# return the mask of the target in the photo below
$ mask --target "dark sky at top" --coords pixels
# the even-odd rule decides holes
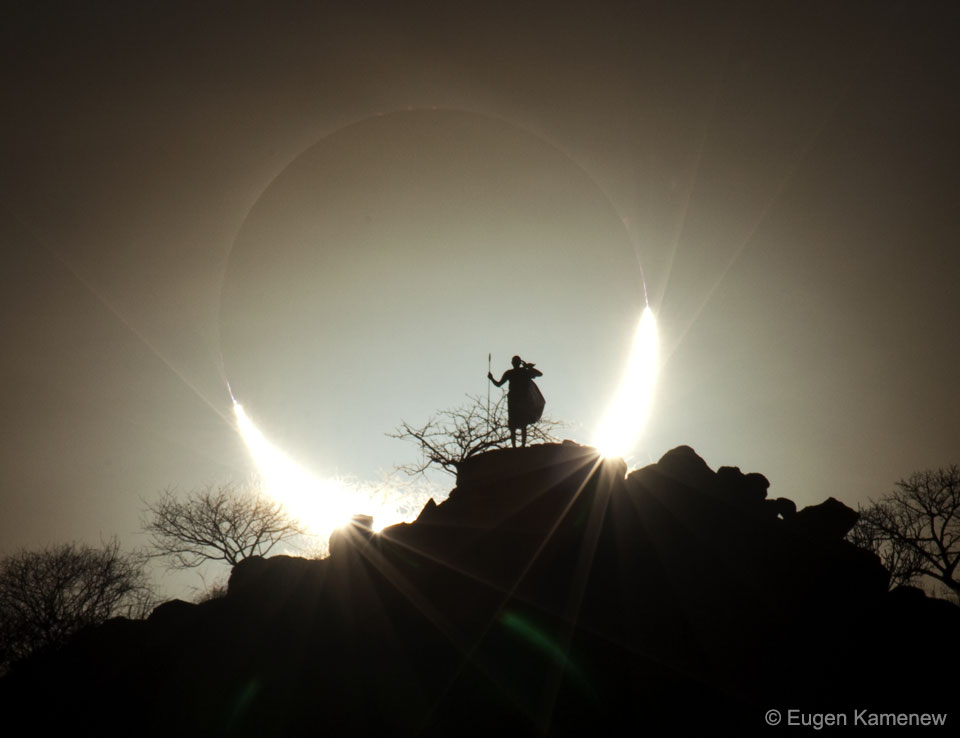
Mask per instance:
[[[735,464],[771,478],[773,493],[806,505],[832,495],[852,505],[917,469],[957,462],[959,340],[956,280],[960,277],[960,109],[956,3],[940,2],[383,3],[8,2],[1,27],[0,550],[137,531],[141,499],[250,471],[250,462],[233,428],[221,371],[221,295],[235,245],[263,193],[289,208],[276,217],[292,223],[250,247],[248,270],[272,274],[270,265],[298,263],[295,229],[307,220],[327,230],[321,253],[327,266],[297,270],[302,293],[330,294],[335,285],[360,285],[364,305],[306,316],[285,334],[297,346],[248,345],[246,360],[274,350],[277,374],[309,376],[303,362],[322,355],[316,386],[300,393],[302,405],[271,406],[268,376],[251,380],[250,408],[260,402],[261,416],[276,436],[309,455],[304,428],[322,428],[322,449],[306,461],[361,476],[407,459],[413,450],[383,437],[401,418],[387,421],[334,401],[347,392],[414,422],[466,392],[485,393],[486,352],[495,350],[495,371],[528,350],[541,368],[549,409],[575,424],[569,435],[585,441],[623,361],[622,351],[604,354],[642,305],[638,262],[659,319],[665,362],[653,414],[634,463],[657,457],[675,444],[692,444],[712,466]],[[435,330],[436,341],[376,354],[382,338],[356,342],[376,325],[379,336],[432,336],[428,316],[462,312],[463,334]],[[531,287],[528,309],[524,292],[498,280],[518,259],[535,259],[544,276]],[[408,179],[384,184],[372,151],[414,162],[419,190]],[[394,213],[380,231],[410,238],[370,245],[366,202]],[[320,367],[360,358],[334,385]],[[449,253],[442,247],[465,221],[474,230]],[[458,187],[475,194],[451,204],[440,196]],[[284,172],[313,171],[300,191]],[[595,263],[616,287],[588,275]],[[465,207],[463,221],[436,210]],[[511,342],[492,346],[502,324]],[[492,234],[479,248],[487,212]],[[461,166],[444,151],[466,150]],[[441,379],[423,370],[446,367]]]

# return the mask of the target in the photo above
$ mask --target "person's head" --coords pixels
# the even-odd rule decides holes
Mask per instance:
[[[516,355],[512,357],[512,364],[514,368],[519,368],[522,363],[522,360],[520,356]]]

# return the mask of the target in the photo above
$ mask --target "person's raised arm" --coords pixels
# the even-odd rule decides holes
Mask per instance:
[[[496,380],[492,374],[492,373],[488,372],[488,378],[495,386],[499,387],[503,385],[508,379],[507,374],[509,373],[509,369],[502,377],[499,381]]]

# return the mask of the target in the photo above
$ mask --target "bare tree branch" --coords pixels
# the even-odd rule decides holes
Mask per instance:
[[[417,462],[398,466],[400,470],[411,475],[424,474],[429,468],[436,468],[455,476],[461,464],[468,458],[495,448],[508,447],[512,439],[508,428],[506,393],[503,393],[489,409],[485,401],[474,395],[467,395],[468,403],[459,407],[440,411],[419,427],[404,421],[389,437],[411,441],[417,444],[420,456]],[[543,419],[527,427],[527,441],[540,442],[555,442],[560,440],[552,433],[565,424],[548,418]]]
[[[77,631],[119,615],[136,618],[145,617],[157,602],[144,573],[146,557],[140,554],[121,552],[118,541],[114,539],[98,548],[72,543],[32,551],[22,550],[0,561],[0,669],[33,653],[59,646]]]
[[[891,586],[913,583],[923,577],[931,577],[949,589],[955,596],[960,597],[960,580],[957,575],[960,562],[960,467],[954,465],[945,468],[918,472],[896,483],[894,491],[860,510],[860,518],[850,533],[850,540],[857,545],[878,554],[891,574]]]
[[[170,490],[164,491],[156,502],[148,504],[143,528],[150,534],[155,556],[168,558],[170,568],[179,569],[194,568],[208,561],[223,561],[232,566],[250,556],[267,554],[277,545],[303,533],[303,526],[287,517],[280,504],[250,490],[234,486],[209,486],[186,496],[182,501]]]

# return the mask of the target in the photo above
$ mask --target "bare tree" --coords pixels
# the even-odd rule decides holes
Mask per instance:
[[[923,577],[931,577],[960,598],[960,467],[953,465],[942,469],[922,471],[896,483],[894,491],[860,510],[860,519],[850,534],[850,541],[877,554],[891,573],[891,586],[912,583]]]
[[[915,548],[900,539],[893,538],[878,527],[874,520],[876,515],[873,509],[883,503],[876,503],[868,508],[860,508],[860,516],[848,535],[848,540],[858,547],[876,554],[890,575],[888,587],[892,589],[902,585],[913,584],[917,577],[916,573],[920,558]],[[884,513],[884,517],[893,515],[891,511]]]
[[[413,441],[419,447],[420,457],[417,462],[399,466],[401,470],[411,475],[422,474],[433,466],[455,476],[460,466],[466,459],[492,449],[508,447],[511,443],[511,436],[507,421],[506,392],[490,407],[479,396],[467,395],[469,403],[456,408],[439,411],[421,426],[415,426],[404,421],[389,437]],[[542,417],[538,422],[528,427],[527,436],[531,441],[554,442],[559,440],[551,432],[563,426],[562,422]]]
[[[0,669],[33,653],[59,646],[82,628],[101,623],[114,616],[144,617],[157,601],[143,571],[147,557],[134,553],[123,553],[116,538],[98,548],[74,543],[54,546],[32,551],[22,550],[0,561]]]
[[[167,558],[174,569],[196,568],[207,561],[224,561],[232,566],[250,556],[265,555],[277,545],[303,533],[302,525],[286,516],[281,505],[252,490],[231,485],[227,486],[210,486],[188,494],[186,499],[179,499],[170,489],[163,492],[159,500],[147,506],[144,528],[151,536],[155,556]]]

